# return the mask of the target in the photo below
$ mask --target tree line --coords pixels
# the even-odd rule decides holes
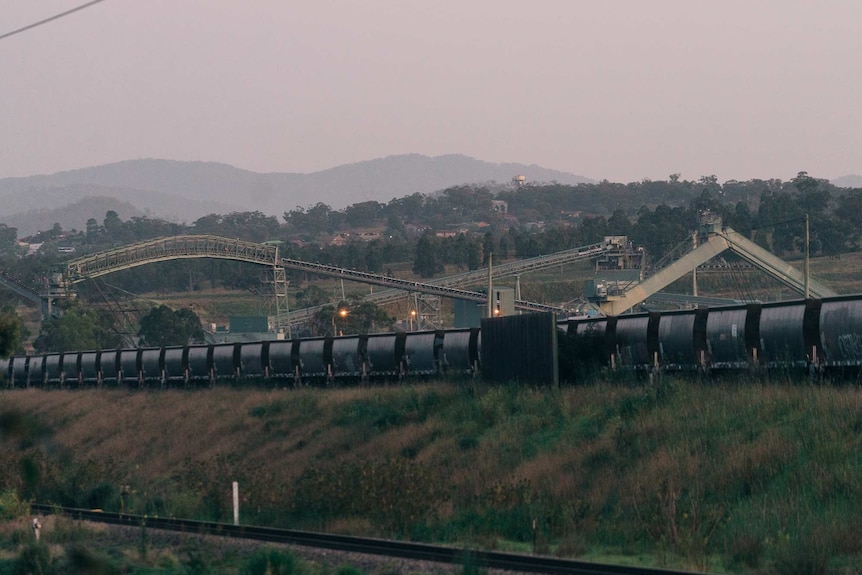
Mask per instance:
[[[689,238],[704,210],[720,216],[725,223],[781,257],[801,252],[804,235],[804,216],[810,217],[812,255],[834,255],[858,249],[862,230],[862,189],[841,189],[801,171],[788,182],[775,179],[719,182],[713,175],[688,182],[674,173],[665,181],[565,185],[553,183],[517,186],[481,185],[456,186],[431,195],[413,194],[384,203],[369,201],[336,210],[322,203],[285,211],[281,219],[257,211],[207,215],[186,226],[144,216],[124,220],[110,210],[100,222],[91,217],[83,230],[64,231],[58,224],[29,238],[32,243],[45,242],[40,254],[24,257],[17,243],[17,230],[0,224],[0,270],[38,289],[57,264],[71,256],[57,251],[57,246],[74,246],[77,255],[154,238],[182,234],[210,234],[259,242],[279,242],[283,256],[393,276],[392,267],[408,263],[415,274],[426,278],[442,273],[444,269],[468,270],[485,265],[492,253],[496,260],[532,257],[599,242],[607,235],[623,235],[646,250],[653,262]],[[138,293],[195,291],[205,285],[254,291],[260,289],[259,267],[250,264],[221,260],[185,260],[158,263],[158,274],[149,265],[112,274],[111,282],[121,288]],[[14,297],[0,289],[0,305],[14,303]],[[305,278],[289,271],[295,286]],[[356,230],[374,230],[361,240]],[[346,240],[336,244],[332,240],[339,232]]]

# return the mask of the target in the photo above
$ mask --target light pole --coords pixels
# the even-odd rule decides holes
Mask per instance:
[[[410,331],[414,331],[414,322],[417,316],[417,313],[415,309],[411,309],[410,312]]]
[[[343,323],[348,315],[348,310],[345,308],[340,308],[337,313],[332,315],[332,321],[333,335],[343,335],[343,329],[338,331],[336,324],[336,320],[335,322],[337,316],[341,318]]]

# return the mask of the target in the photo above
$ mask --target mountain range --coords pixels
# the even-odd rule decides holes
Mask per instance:
[[[188,162],[158,159],[137,159],[45,175],[0,179],[0,223],[17,228],[19,237],[25,237],[59,223],[64,230],[84,229],[88,218],[101,222],[108,210],[116,211],[123,220],[137,216],[158,218],[178,223],[190,223],[203,216],[214,213],[223,214],[239,211],[258,211],[281,218],[284,212],[300,207],[306,208],[322,202],[335,209],[370,200],[383,203],[415,193],[429,194],[454,186],[466,184],[507,183],[520,174],[530,183],[555,182],[568,185],[595,182],[587,177],[541,167],[516,163],[491,163],[458,154],[431,157],[418,154],[404,154],[343,165],[311,173],[260,173],[212,162]],[[831,181],[837,187],[862,188],[862,176],[848,175]]]
[[[135,216],[148,216],[175,222],[191,223],[202,216],[214,213],[224,214],[237,211],[258,211],[281,218],[284,211],[310,207],[322,201],[337,210],[359,202],[373,200],[383,203],[418,192],[426,194],[463,184],[504,183],[519,175],[525,176],[528,182],[557,182],[570,185],[594,181],[585,177],[532,165],[513,163],[491,163],[456,154],[433,157],[416,154],[406,154],[343,165],[312,173],[258,173],[214,162],[186,162],[158,159],[138,159],[45,175],[0,179],[0,223],[17,228],[21,238],[59,223],[63,229],[84,229],[86,220],[92,217],[101,222],[107,210],[115,210],[123,220]]]

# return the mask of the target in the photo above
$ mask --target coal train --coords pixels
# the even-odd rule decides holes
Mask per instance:
[[[483,362],[502,361],[488,342],[483,346],[480,328],[460,329],[185,346],[81,351],[12,357],[0,363],[4,384],[9,387],[130,385],[141,386],[206,386],[221,382],[263,381],[278,385],[291,385],[396,381],[443,376],[474,377],[480,374]],[[862,296],[838,297],[630,314],[613,317],[576,317],[556,319],[561,380],[575,381],[590,368],[640,372],[720,373],[751,370],[862,375]]]
[[[718,373],[743,370],[798,371],[851,375],[858,377],[862,368],[862,295],[765,303],[753,303],[688,310],[643,313],[567,321],[565,332],[576,362],[596,361],[601,365],[622,370]]]
[[[472,376],[478,373],[480,336],[478,327],[443,331],[424,331],[250,342],[82,351],[11,357],[5,364],[4,382],[10,387],[70,387],[122,385],[164,387],[211,386],[218,382],[266,381],[276,385],[291,385],[333,383],[356,383],[374,381],[399,381],[437,376]]]

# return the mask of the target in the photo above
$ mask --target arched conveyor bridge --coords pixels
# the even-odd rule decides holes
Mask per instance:
[[[308,316],[308,310],[288,315],[285,267],[312,273],[391,288],[368,297],[375,303],[382,304],[404,297],[405,292],[416,292],[480,302],[487,301],[487,294],[461,288],[473,284],[482,283],[487,277],[487,270],[476,270],[423,282],[414,281],[327,265],[280,257],[278,246],[210,235],[179,235],[140,242],[76,258],[65,263],[61,281],[52,287],[55,292],[60,293],[79,282],[111,273],[161,261],[192,258],[212,258],[236,260],[266,266],[272,270],[272,280],[279,327],[293,314],[298,322]],[[509,277],[593,258],[613,248],[608,242],[603,242],[547,255],[503,264],[492,269],[492,278]],[[531,311],[563,311],[555,306],[519,300],[515,304],[515,308]]]

